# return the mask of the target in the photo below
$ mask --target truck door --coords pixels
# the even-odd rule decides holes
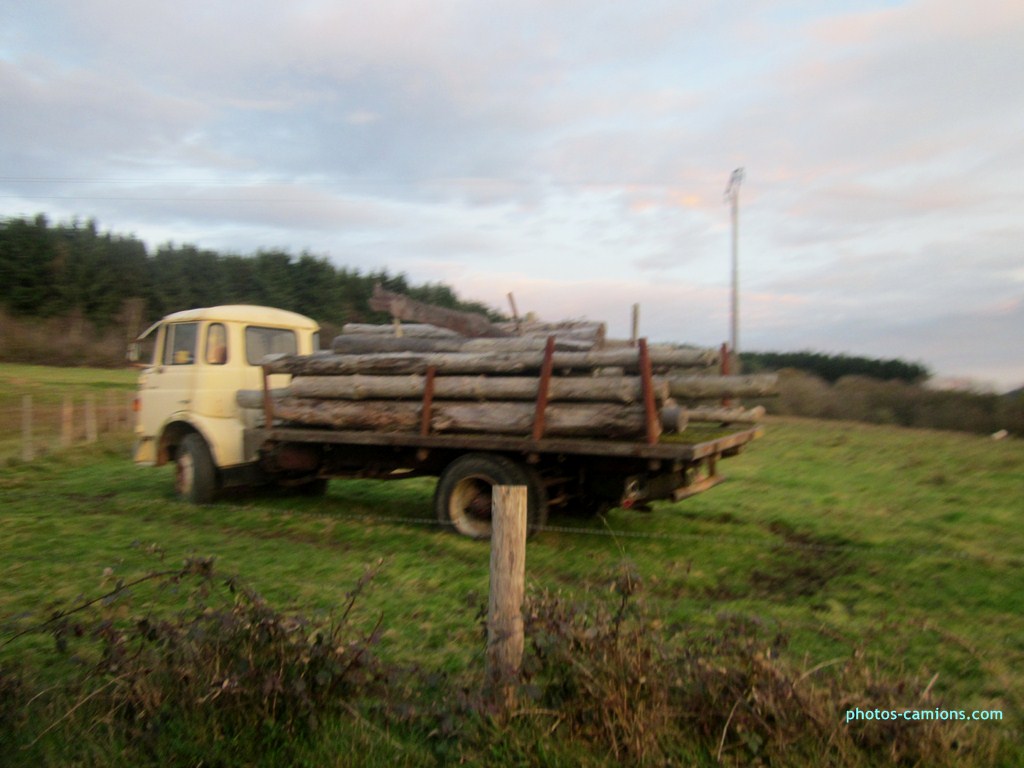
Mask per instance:
[[[140,431],[144,439],[158,437],[165,424],[191,409],[195,385],[199,329],[199,322],[167,323],[161,330],[158,337],[152,365],[140,378]]]

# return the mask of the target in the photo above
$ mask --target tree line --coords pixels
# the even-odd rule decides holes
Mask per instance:
[[[1004,430],[1015,436],[1024,435],[1024,395],[1019,391],[1003,394],[987,392],[936,389],[898,379],[885,380],[859,375],[847,375],[832,384],[815,375],[793,368],[785,368],[779,374],[779,397],[744,403],[764,405],[770,414],[846,421],[991,434]]]
[[[370,309],[368,302],[375,284],[439,306],[481,312],[497,320],[500,316],[482,303],[460,300],[451,288],[441,283],[410,284],[406,276],[382,270],[368,271],[334,266],[325,258],[304,252],[297,257],[283,250],[260,251],[253,255],[224,254],[190,245],[164,244],[151,253],[137,237],[101,232],[94,220],[53,224],[42,213],[32,218],[11,218],[0,221],[0,307],[14,317],[42,319],[78,315],[99,329],[125,323],[124,309],[131,301],[142,305],[141,320],[155,320],[172,311],[220,304],[243,303],[273,306],[305,314],[327,324],[339,325],[345,322],[387,322],[388,316]]]
[[[370,309],[369,302],[375,284],[434,305],[483,313],[495,320],[503,318],[483,303],[460,300],[451,288],[438,282],[412,286],[404,275],[334,266],[325,258],[303,253],[297,257],[280,250],[261,251],[249,256],[219,253],[189,245],[164,244],[151,253],[137,237],[100,232],[95,221],[52,224],[42,213],[32,218],[0,219],[0,360],[55,365],[123,366],[126,342],[152,321],[176,310],[230,303],[248,303],[281,307],[312,317],[322,324],[326,340],[346,322],[388,322],[388,315]],[[805,351],[801,352],[743,352],[743,372],[784,371],[780,396],[764,403],[772,413],[988,432],[1003,428],[1024,435],[1024,394],[1001,395],[936,391],[920,386],[931,374],[922,364]]]
[[[931,372],[926,366],[897,359],[875,359],[864,357],[804,351],[800,352],[742,352],[743,372],[752,373],[764,371],[775,371],[790,368],[812,374],[822,380],[832,384],[845,377],[852,376],[866,377],[883,381],[896,380],[912,384],[921,383],[931,377]]]

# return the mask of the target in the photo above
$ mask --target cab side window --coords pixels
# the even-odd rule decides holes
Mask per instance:
[[[163,360],[164,365],[189,365],[195,363],[198,334],[198,323],[172,323],[166,327]]]
[[[210,325],[207,331],[207,335],[205,357],[205,363],[212,365],[222,365],[226,363],[228,354],[226,329],[224,325],[219,323],[215,323]]]
[[[264,357],[271,354],[295,354],[297,350],[297,334],[293,331],[289,330],[249,326],[245,332],[246,356],[247,362],[251,365],[259,365]]]

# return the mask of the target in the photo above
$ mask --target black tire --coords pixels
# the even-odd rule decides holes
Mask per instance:
[[[209,448],[200,434],[194,433],[184,436],[178,448],[175,460],[175,491],[178,497],[191,503],[200,505],[212,503],[219,489],[219,478]]]
[[[502,456],[483,453],[464,454],[447,466],[440,478],[435,494],[435,508],[439,521],[463,535],[478,539],[490,539],[492,528],[491,517],[492,487],[496,485],[525,485],[527,489],[527,535],[534,533],[546,523],[548,508],[546,492],[535,470]]]

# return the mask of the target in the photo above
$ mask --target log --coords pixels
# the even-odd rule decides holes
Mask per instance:
[[[464,339],[464,337],[452,330],[427,324],[405,323],[401,325],[402,337],[409,338],[452,339]],[[394,326],[389,325],[354,323],[347,323],[342,326],[342,335],[348,336],[352,335],[382,337],[396,337]]]
[[[274,416],[287,422],[311,426],[325,426],[343,429],[389,432],[414,432],[418,426],[420,405],[391,401],[368,401],[358,402],[288,397],[274,403]]]
[[[494,323],[493,325],[512,336],[534,336],[563,335],[567,337],[588,338],[597,338],[605,334],[605,324],[580,321],[569,321],[554,323],[528,322],[523,321],[518,324],[507,322]],[[403,336],[415,338],[466,338],[453,330],[424,323],[403,323],[401,327]],[[347,323],[342,326],[342,335],[396,336],[393,325],[382,324]]]
[[[441,374],[520,374],[539,369],[541,355],[517,353],[513,355],[468,355],[461,353],[410,353],[383,353],[359,355],[336,355],[329,353],[316,353],[312,355],[291,355],[269,356],[263,359],[262,364],[270,374],[285,373],[298,376],[315,375],[341,375],[364,374],[386,375],[425,374],[429,367],[434,366]],[[527,363],[536,363],[532,369]]]
[[[689,415],[687,409],[679,405],[673,400],[669,399],[662,407],[660,413],[660,422],[663,433],[680,433],[684,431],[688,425]]]
[[[330,400],[288,397],[275,404],[275,416],[286,421],[304,425],[329,427],[345,430],[369,430],[387,432],[416,432],[420,429],[421,407],[419,403],[389,400],[361,401]],[[637,405],[623,405],[603,403],[557,403],[549,405],[545,413],[545,437],[604,437],[616,439],[635,439],[645,434],[646,427],[644,407]],[[432,408],[430,427],[433,433],[476,433],[527,436],[531,434],[535,412],[533,403],[524,402],[504,402],[488,403],[435,401]]]
[[[260,390],[240,390],[236,391],[235,398],[236,403],[240,408],[247,409],[257,409],[262,410],[264,407],[264,392],[261,388]],[[277,388],[269,391],[272,401],[276,401],[288,396],[291,394],[289,388]]]
[[[671,396],[682,399],[691,400],[747,397],[765,397],[778,395],[778,377],[774,373],[742,376],[669,376],[667,382]]]
[[[469,354],[482,354],[492,352],[530,352],[537,351],[544,352],[548,336],[528,336],[524,337],[493,339],[472,339],[465,342],[460,351]],[[555,340],[555,350],[567,352],[585,352],[591,350],[594,346],[593,342],[588,340],[571,338],[551,334]]]
[[[543,351],[547,339],[538,337],[483,338],[471,339],[455,336],[442,338],[402,337],[375,335],[342,335],[332,340],[332,351],[337,354],[367,354],[391,352],[408,352],[429,353],[460,352],[470,354],[481,354],[491,352],[520,352]],[[592,342],[574,339],[560,339],[556,336],[556,349],[560,351],[585,351],[594,347]]]
[[[525,337],[536,337],[545,338],[550,335],[554,335],[558,340],[573,340],[581,342],[586,342],[592,346],[600,347],[604,345],[607,329],[604,323],[585,321],[567,321],[555,323],[545,323],[534,321],[523,321],[518,324],[512,323],[498,323],[496,326],[509,333]]]
[[[355,374],[346,376],[306,376],[295,379],[291,391],[298,396],[356,400],[380,398],[413,399],[422,397],[423,377],[415,375],[379,376]],[[778,395],[777,378],[773,373],[750,376],[719,377],[713,376],[654,377],[656,399],[661,402],[670,397],[686,400],[716,399],[734,397],[764,397]],[[550,398],[556,400],[637,402],[640,397],[638,378],[622,376],[621,369],[605,376],[606,369],[597,369],[594,376],[553,379]],[[445,399],[515,400],[536,398],[537,382],[527,377],[485,378],[481,376],[447,376],[438,379],[437,397]],[[258,407],[259,392],[252,391],[244,407]]]
[[[765,417],[765,409],[761,406],[749,409],[734,407],[721,407],[703,406],[695,408],[686,409],[688,417],[690,422],[713,422],[725,424],[734,423],[758,423]]]
[[[590,342],[595,346],[603,345],[606,335],[606,327],[604,323],[585,321],[567,321],[555,323],[547,323],[522,321],[518,323],[503,322],[492,324],[511,337],[539,337],[544,339],[551,334],[560,339],[582,342]],[[452,339],[466,338],[450,329],[422,323],[406,323],[401,326],[403,337],[411,338]],[[348,323],[342,326],[342,336],[352,336],[395,337],[395,328],[390,325]]]
[[[297,397],[351,400],[393,399],[419,400],[423,397],[425,377],[420,375],[390,376],[353,375],[349,376],[303,376],[294,378],[289,388],[290,394]],[[516,400],[535,401],[538,391],[538,379],[525,377],[439,376],[434,380],[434,395],[435,399],[493,401]],[[548,399],[554,401],[618,402],[628,404],[642,401],[641,381],[636,377],[589,377],[551,378]],[[658,403],[668,399],[668,382],[655,380],[654,393]]]
[[[413,336],[355,335],[343,335],[336,336],[332,343],[332,349],[335,354],[367,354],[393,352],[459,352],[467,339],[458,336],[430,338]]]
[[[431,365],[442,375],[465,374],[526,374],[539,372],[543,359],[543,352],[481,354],[459,353],[383,353],[356,355],[337,355],[329,354],[267,356],[263,361],[264,368],[271,374],[316,375],[381,374],[385,375],[424,374]],[[589,372],[598,368],[616,367],[634,372],[638,370],[639,361],[636,349],[623,348],[576,352],[555,352],[554,365],[556,371],[574,370]],[[706,349],[650,346],[651,363],[656,370],[683,368],[705,368],[718,362],[718,351]]]
[[[583,320],[571,320],[555,322],[544,322],[536,320],[522,320],[518,323],[501,322],[496,324],[501,328],[511,331],[517,328],[523,333],[530,333],[544,335],[561,332],[577,332],[587,335],[596,335],[603,334],[607,326],[602,322]]]
[[[378,283],[369,302],[371,309],[390,313],[395,318],[416,323],[425,323],[453,330],[463,336],[474,338],[479,337],[501,337],[511,335],[490,322],[484,315],[439,307],[419,302],[407,296],[385,290]]]

